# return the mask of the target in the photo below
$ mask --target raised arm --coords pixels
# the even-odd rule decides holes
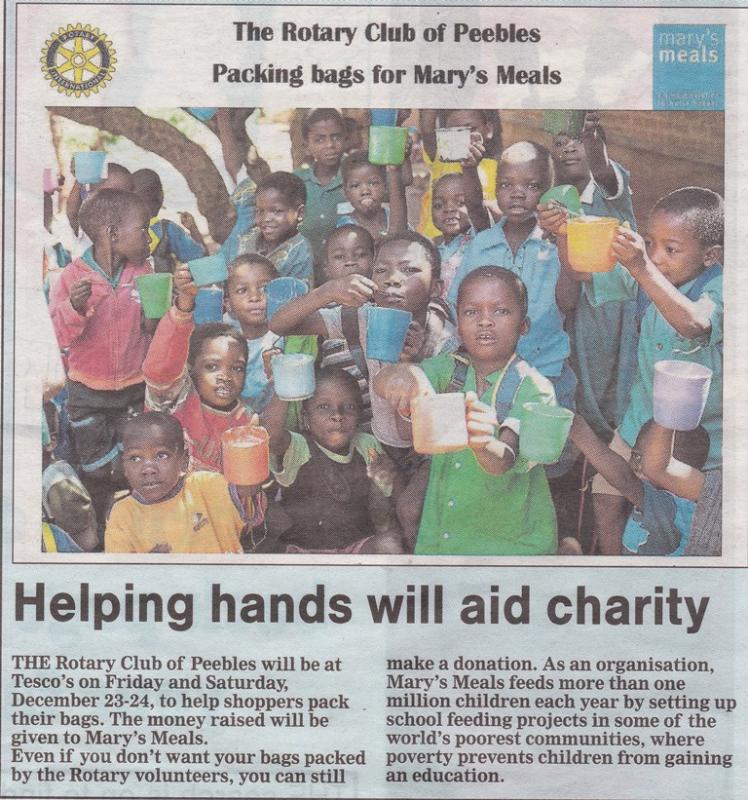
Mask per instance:
[[[389,218],[388,233],[399,233],[407,230],[407,210],[405,189],[401,166],[387,165],[386,170],[387,187],[388,189],[390,214]]]
[[[424,371],[415,364],[404,362],[388,366],[379,371],[373,378],[372,387],[377,394],[386,400],[402,415],[409,416],[411,401],[416,397],[436,394]]]
[[[319,310],[333,304],[357,307],[370,300],[376,287],[375,283],[364,276],[353,274],[341,279],[329,281],[306,294],[291,301],[276,312],[268,322],[272,331],[280,335],[327,335],[327,328]]]
[[[438,111],[434,109],[422,109],[420,112],[420,121],[419,125],[422,138],[423,149],[431,161],[435,160],[436,154],[436,122]]]
[[[477,167],[485,155],[485,147],[477,134],[470,146],[470,158],[461,162],[466,205],[470,221],[477,232],[490,228],[490,218],[483,199],[483,191]]]
[[[620,456],[612,451],[594,432],[585,420],[579,415],[575,413],[570,433],[571,438],[596,470],[627,499],[636,506],[641,508],[644,501],[644,489],[642,481],[638,478],[629,464]]]
[[[590,169],[596,183],[604,188],[608,195],[613,196],[618,192],[618,180],[613,166],[608,157],[606,145],[602,133],[599,116],[596,111],[588,111],[585,116],[584,124],[581,137]]]
[[[699,470],[675,459],[671,456],[675,432],[652,422],[647,430],[646,444],[641,453],[641,470],[653,484],[674,494],[692,501],[697,501],[704,485],[704,474]]]

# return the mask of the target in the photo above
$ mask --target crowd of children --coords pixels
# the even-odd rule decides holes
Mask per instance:
[[[312,109],[301,123],[308,163],[294,173],[257,169],[233,194],[238,220],[225,243],[206,243],[190,214],[181,215],[182,226],[159,216],[165,195],[157,172],[111,164],[106,179],[83,187],[74,182],[66,212],[76,242],[47,276],[49,311],[66,371],[65,387],[43,404],[43,549],[121,553],[303,553],[463,555],[640,554],[647,555],[714,554],[714,532],[708,554],[689,539],[697,513],[702,492],[713,496],[720,481],[722,428],[722,197],[707,189],[689,186],[672,191],[655,204],[640,236],[632,208],[628,171],[610,159],[599,114],[587,112],[580,132],[503,145],[499,113],[481,110],[423,111],[411,137],[420,141],[431,178],[419,219],[409,226],[405,187],[412,181],[408,145],[403,165],[371,163],[365,149],[352,149],[344,118],[336,109]],[[687,431],[664,427],[653,419],[656,363],[667,359],[709,367],[712,380],[699,426]],[[616,264],[608,272],[579,272],[569,256],[568,225],[576,211],[540,198],[559,183],[577,188],[582,213],[619,220],[611,248]],[[411,413],[423,397],[464,392],[464,411],[456,421],[468,431],[465,447],[428,454],[415,451]],[[232,428],[260,426],[266,431],[269,469],[265,480],[240,480],[228,470],[221,441]],[[527,407],[566,408],[571,430],[554,463],[537,463],[523,446],[535,423]],[[220,318],[195,324],[197,285],[189,264],[217,250],[228,261]],[[592,480],[590,536],[565,522],[555,481],[581,462]],[[373,356],[368,345],[370,321],[383,308],[408,313],[410,319],[397,363]],[[315,361],[313,390],[296,398],[275,391],[274,364],[282,353],[308,353]],[[144,317],[137,278],[170,272],[173,290],[171,307],[158,319]],[[440,160],[436,135],[438,126],[470,130],[470,143],[459,161]],[[302,288],[268,315],[268,285],[293,277]]]

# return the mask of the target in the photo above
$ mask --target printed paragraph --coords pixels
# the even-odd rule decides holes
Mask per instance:
[[[100,658],[17,654],[11,657],[12,667],[5,702],[11,706],[10,767],[12,781],[18,785],[81,784],[139,787],[160,784],[204,784],[248,787],[255,784],[346,784],[352,771],[367,764],[366,751],[341,749],[340,727],[351,707],[351,698],[335,689],[344,666],[340,658],[322,659],[285,655],[251,658],[230,655],[159,657],[153,655]],[[287,743],[284,750],[272,749],[275,741]],[[292,728],[294,749],[288,748]],[[276,741],[269,731],[279,728]]]
[[[625,660],[585,659],[565,660],[549,657],[539,660],[505,657],[486,658],[467,654],[438,660],[417,655],[386,659],[386,778],[389,783],[503,783],[502,767],[533,764],[575,768],[604,766],[732,768],[733,755],[729,750],[731,732],[730,715],[738,704],[732,696],[714,696],[714,668],[709,661],[681,659],[665,660],[642,656]]]

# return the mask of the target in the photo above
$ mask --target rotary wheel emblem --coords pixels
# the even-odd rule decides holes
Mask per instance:
[[[78,24],[59,28],[58,32],[51,34],[42,51],[41,66],[44,76],[58,92],[77,97],[98,92],[110,79],[115,70],[116,52],[106,34],[91,26]]]

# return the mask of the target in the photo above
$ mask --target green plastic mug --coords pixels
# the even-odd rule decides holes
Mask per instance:
[[[136,278],[136,283],[144,315],[147,319],[159,319],[168,311],[172,301],[172,275],[168,273],[145,274]]]
[[[368,156],[370,163],[378,165],[401,165],[405,158],[405,151],[408,132],[406,128],[383,126],[370,126],[369,131]]]
[[[546,464],[556,463],[560,458],[567,440],[573,419],[573,412],[566,408],[535,402],[523,403],[524,414],[521,421],[520,434],[520,449],[521,455],[530,461]]]

